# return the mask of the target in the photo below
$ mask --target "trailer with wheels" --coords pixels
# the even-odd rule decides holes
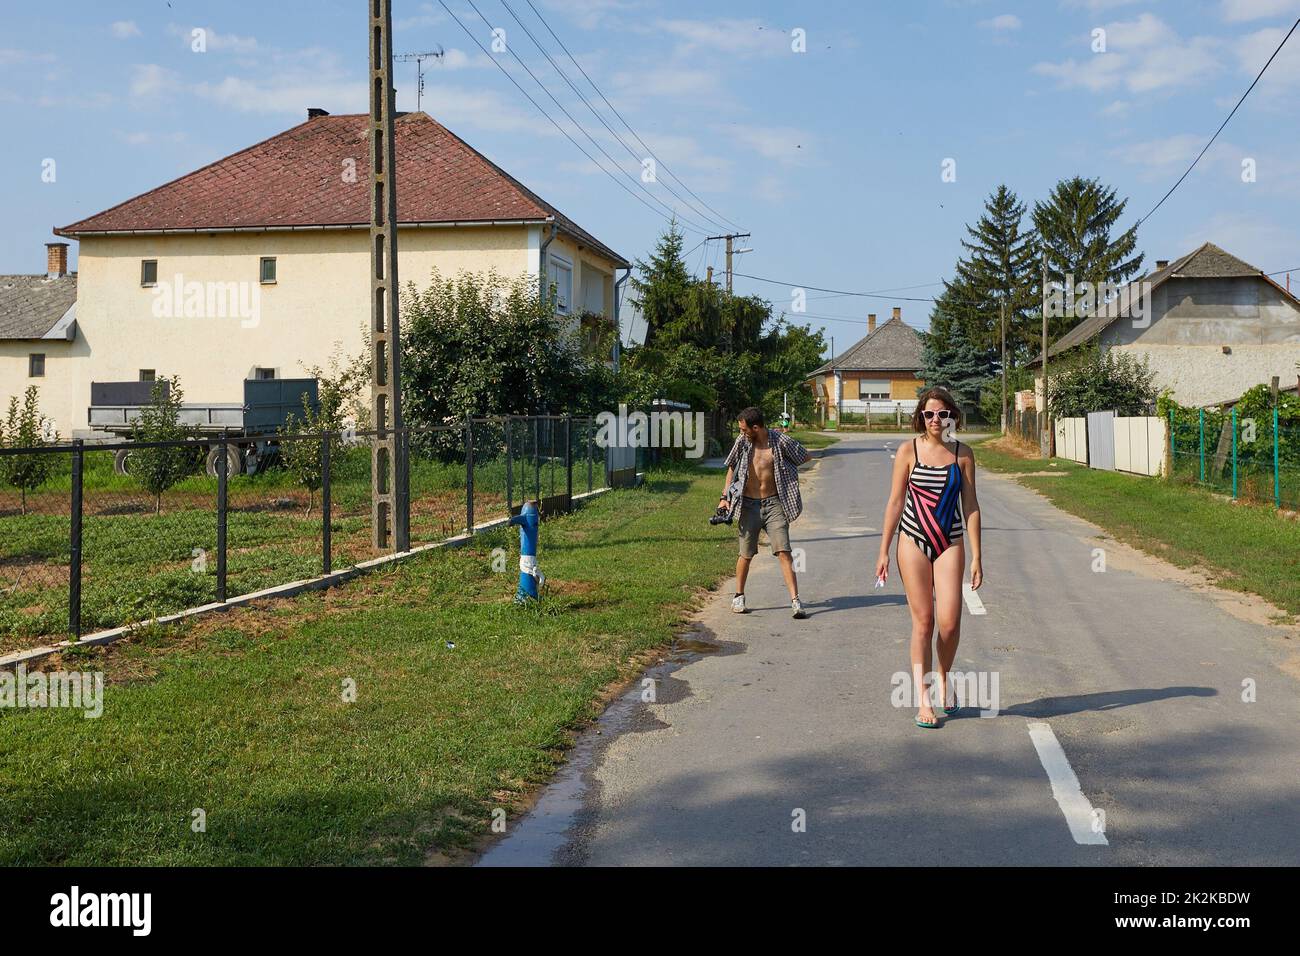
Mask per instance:
[[[272,436],[287,425],[291,415],[301,420],[305,403],[314,413],[319,410],[318,381],[313,378],[294,379],[251,379],[243,381],[244,401],[240,403],[187,403],[180,407],[179,422],[195,429],[203,436],[224,436],[228,475],[259,473],[278,458],[278,441]],[[131,436],[144,408],[151,403],[153,388],[157,385],[167,394],[170,384],[163,382],[92,382],[88,421],[93,430],[127,438]],[[217,476],[222,445],[213,445],[207,450],[203,465],[208,476]],[[130,473],[130,448],[118,448],[114,457],[114,471],[122,476]]]

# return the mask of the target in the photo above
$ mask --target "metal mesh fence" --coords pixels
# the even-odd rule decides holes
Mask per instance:
[[[382,556],[373,546],[371,434],[232,436],[184,442],[133,442],[0,450],[0,592],[0,653],[139,621],[313,577]],[[515,513],[525,500],[538,500],[547,514],[570,509],[572,495],[606,486],[605,449],[598,446],[594,421],[560,416],[490,418],[402,432],[409,477],[411,546],[435,543]],[[19,473],[26,476],[20,485],[7,482]]]
[[[1291,509],[1300,508],[1300,419],[1282,416],[1276,409],[1257,416],[1234,414],[1233,410],[1176,408],[1169,411],[1172,454],[1171,477],[1176,480],[1201,486],[1233,498]]]

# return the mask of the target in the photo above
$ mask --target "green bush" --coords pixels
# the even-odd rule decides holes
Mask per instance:
[[[1145,361],[1139,362],[1129,353],[1111,350],[1103,354],[1091,353],[1056,370],[1049,368],[1048,385],[1048,405],[1055,418],[1080,417],[1092,412],[1113,410],[1121,415],[1136,415],[1146,413],[1157,400],[1157,391],[1153,383],[1153,376]]]
[[[0,448],[38,448],[57,441],[57,435],[52,432],[50,420],[44,417],[39,410],[38,390],[36,386],[28,386],[21,406],[16,396],[11,398],[6,419],[0,423]],[[48,479],[54,468],[58,455],[47,453],[0,456],[0,480],[19,490],[21,497],[21,512],[26,515],[26,495]]]
[[[161,495],[182,479],[194,473],[201,466],[202,452],[190,447],[134,448],[130,455],[130,474],[147,491],[155,496],[155,515],[161,512]],[[178,378],[156,380],[152,388],[151,403],[142,407],[138,421],[133,426],[131,436],[133,441],[149,443],[194,440],[199,437],[197,429],[180,423],[183,394]]]

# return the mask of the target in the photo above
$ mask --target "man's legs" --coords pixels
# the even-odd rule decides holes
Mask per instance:
[[[737,594],[744,594],[746,581],[752,559],[752,557],[739,556],[737,561],[736,568],[736,580],[737,578],[736,591]]]
[[[785,550],[777,553],[777,557],[780,562],[784,579],[792,601],[799,596],[797,578],[793,563],[791,551]]]

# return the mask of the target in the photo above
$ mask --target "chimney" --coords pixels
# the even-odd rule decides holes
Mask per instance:
[[[872,313],[868,315],[868,333],[874,332],[876,326],[877,318],[876,314]]]
[[[320,108],[308,108],[307,115],[308,120],[316,118],[330,115],[328,111]]]
[[[1167,268],[1169,264],[1169,260],[1161,260],[1159,258],[1156,262],[1156,266],[1157,270],[1161,270]]]
[[[47,278],[60,278],[68,274],[68,252],[69,244],[61,242],[46,243],[47,253]]]
[[[901,321],[901,307],[894,307],[892,311],[892,317],[891,321],[896,320]]]

